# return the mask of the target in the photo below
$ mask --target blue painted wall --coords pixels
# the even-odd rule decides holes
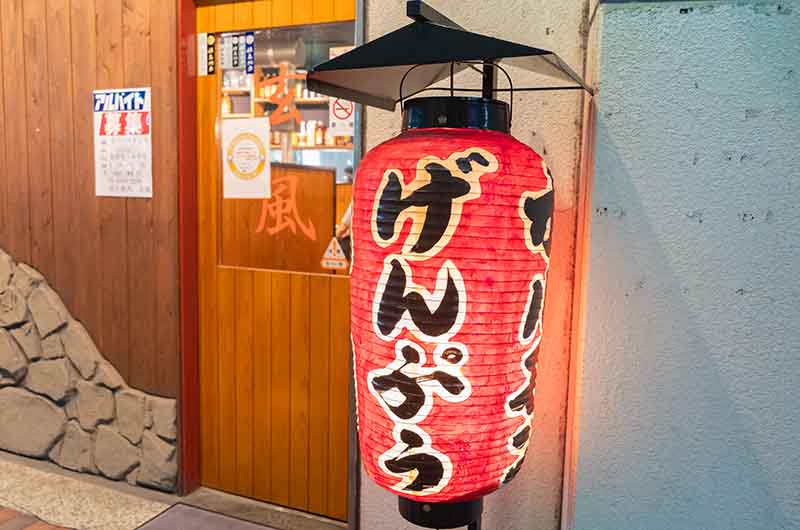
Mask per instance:
[[[800,529],[800,204],[800,1],[778,2],[671,2],[604,5],[599,10],[600,57],[597,70],[600,86],[583,361],[580,368],[579,443],[574,526],[578,530]]]

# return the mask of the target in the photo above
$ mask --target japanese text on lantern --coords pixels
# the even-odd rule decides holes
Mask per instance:
[[[497,171],[498,163],[495,157],[485,150],[475,148],[454,154],[444,161],[431,155],[418,161],[415,178],[407,185],[399,170],[386,170],[375,199],[371,227],[374,241],[383,248],[397,242],[404,224],[411,219],[411,227],[399,253],[386,256],[373,305],[373,322],[376,335],[386,341],[395,340],[396,359],[389,366],[371,371],[367,377],[370,390],[395,425],[393,432],[395,446],[379,457],[379,466],[400,481],[392,487],[407,494],[424,495],[441,491],[451,480],[454,465],[448,455],[437,450],[432,436],[419,425],[433,409],[435,395],[449,403],[459,403],[468,399],[472,392],[471,384],[461,371],[471,355],[466,344],[454,340],[464,321],[467,308],[467,291],[458,267],[452,260],[446,259],[436,274],[435,289],[431,292],[415,283],[412,263],[430,259],[446,247],[458,227],[465,203],[481,196],[480,176]],[[432,367],[426,357],[426,344],[433,346]],[[397,339],[405,329],[404,338]]]

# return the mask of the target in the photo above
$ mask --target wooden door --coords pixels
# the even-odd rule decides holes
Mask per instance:
[[[341,520],[347,519],[348,482],[349,280],[343,276],[282,272],[236,266],[222,258],[220,150],[215,133],[220,106],[220,74],[198,78],[198,167],[201,439],[202,485]],[[197,32],[216,32],[355,19],[354,0],[241,0],[235,3],[198,7]]]

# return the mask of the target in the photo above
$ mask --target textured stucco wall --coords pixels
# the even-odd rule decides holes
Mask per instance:
[[[800,1],[774,2],[715,2],[628,4],[601,7],[600,91],[587,295],[585,342],[581,375],[575,529],[580,530],[766,529],[800,529],[800,424],[796,408],[800,376],[800,208],[800,158],[797,147],[800,122]]]
[[[556,211],[552,264],[549,278],[545,318],[545,340],[538,370],[533,441],[523,470],[513,482],[486,499],[484,527],[493,530],[548,530],[558,528],[560,518],[568,364],[567,348],[571,310],[573,239],[581,111],[581,95],[576,91],[547,94],[521,94],[515,100],[514,135],[543,155],[555,175]],[[580,0],[553,2],[542,0],[430,0],[430,4],[470,30],[555,51],[578,72],[583,64],[582,31],[588,10],[587,2]],[[364,475],[362,482],[362,530],[405,530],[413,528],[402,520],[397,512],[396,497],[376,486]],[[373,39],[410,21],[405,16],[404,2],[399,0],[366,0],[367,40]],[[400,115],[370,108],[366,113],[366,139],[368,149],[396,135],[399,131]],[[457,79],[459,86],[480,87],[477,74]],[[532,81],[532,76],[513,69],[512,75],[518,84]]]

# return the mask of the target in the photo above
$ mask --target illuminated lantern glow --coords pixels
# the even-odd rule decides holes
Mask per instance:
[[[352,229],[351,320],[362,466],[375,482],[400,497],[427,503],[467,502],[483,497],[514,478],[523,463],[532,436],[536,366],[542,334],[542,316],[549,260],[554,200],[552,177],[541,156],[502,130],[408,126],[401,135],[372,149],[360,163],[355,180]],[[411,110],[422,99],[406,103]]]
[[[465,527],[480,530],[484,497],[515,478],[522,466],[533,434],[534,398],[550,252],[554,198],[552,177],[540,155],[510,136],[512,109],[494,98],[506,91],[513,104],[515,90],[540,91],[580,90],[593,96],[593,89],[554,52],[471,32],[421,0],[406,0],[406,14],[413,22],[315,67],[307,75],[309,89],[393,112],[399,103],[403,109],[403,133],[369,152],[358,166],[354,188],[351,276],[351,322],[361,463],[373,481],[398,496],[400,515],[417,526],[439,529]],[[481,73],[481,89],[455,87],[455,74],[469,70]],[[505,65],[536,74],[536,82],[516,86]],[[405,99],[428,90],[449,91],[450,97]],[[497,75],[505,74],[509,88],[498,88]],[[455,97],[460,92],[480,92],[481,98]],[[545,77],[558,82],[539,85]]]

